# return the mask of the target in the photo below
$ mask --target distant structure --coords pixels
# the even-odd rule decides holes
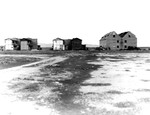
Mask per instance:
[[[120,45],[121,49],[128,49],[130,47],[137,47],[137,39],[135,35],[129,31],[128,32],[124,32],[118,35],[121,37],[121,42],[120,40],[121,46]]]
[[[100,47],[105,48],[107,50],[123,50],[127,49],[131,47],[137,47],[137,39],[135,35],[129,31],[118,34],[114,31],[112,32],[111,32],[103,36],[100,40]]]
[[[53,50],[65,50],[65,47],[64,40],[60,38],[55,38],[57,39],[53,39]]]
[[[71,41],[71,49],[74,50],[81,50],[82,48],[82,40],[78,38],[73,38]]]
[[[29,50],[38,49],[37,39],[27,38],[20,38],[22,39],[16,38],[9,38],[5,39],[5,50]]]
[[[17,38],[8,38],[6,39],[5,40],[5,50],[19,50],[20,48],[20,40]]]
[[[29,50],[38,49],[37,39],[27,38],[24,38],[20,39],[20,42],[21,50]]]
[[[58,38],[54,39],[53,40],[53,47],[52,45],[54,51],[55,50],[85,50],[86,49],[86,45],[82,45],[82,40],[78,38],[69,39],[65,39]]]

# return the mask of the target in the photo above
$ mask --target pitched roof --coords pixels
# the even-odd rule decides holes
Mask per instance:
[[[11,40],[18,41],[20,39],[16,38],[7,38],[4,40]]]
[[[81,39],[77,38],[73,38],[72,41],[74,40],[78,40],[83,41]]]
[[[118,34],[114,31],[113,31],[111,32],[110,32],[104,35],[103,37],[106,37],[110,35],[116,35]]]
[[[110,32],[104,35],[100,40],[101,41],[102,40],[106,40],[106,36],[107,37],[111,35],[116,35],[118,34],[114,31],[113,31],[111,32]]]
[[[31,41],[33,39],[29,38],[23,38],[19,40],[23,41]]]
[[[64,39],[58,38],[55,39],[53,39],[53,41],[62,40]]]
[[[125,36],[128,32],[122,32],[124,33],[120,33],[119,35],[121,38]]]

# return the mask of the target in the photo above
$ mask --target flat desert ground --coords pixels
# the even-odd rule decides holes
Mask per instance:
[[[150,114],[150,53],[110,53],[90,52],[69,52],[63,53],[57,52],[54,54],[34,54],[30,55],[24,54],[17,54],[13,55],[5,54],[0,54],[0,105],[1,109],[0,111],[0,115],[146,115]]]

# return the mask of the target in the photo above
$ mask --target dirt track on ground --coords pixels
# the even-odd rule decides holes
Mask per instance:
[[[15,85],[18,80],[17,81],[15,80],[19,78],[22,79],[25,77],[29,77],[29,76],[34,73],[38,73],[40,68],[47,65],[52,65],[60,61],[62,61],[66,58],[60,57],[54,57],[50,58],[46,56],[36,56],[43,59],[41,60],[43,61],[36,62],[15,67],[2,70],[0,70],[0,77],[1,75],[0,82],[0,107],[2,108],[0,112],[1,115],[35,115],[33,114],[39,115],[43,114],[44,111],[44,115],[57,115],[57,113],[51,106],[51,108],[44,106],[44,107],[37,105],[34,101],[22,100],[19,99],[19,95],[18,93],[14,93],[15,91],[11,88],[9,88],[13,85]],[[36,57],[34,56],[28,56],[31,57]],[[37,82],[39,81],[34,81]]]

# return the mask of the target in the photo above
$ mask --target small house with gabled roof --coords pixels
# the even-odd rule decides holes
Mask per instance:
[[[22,38],[21,40],[20,38],[21,50],[31,50],[33,46],[32,41],[32,39],[30,38]]]
[[[53,47],[52,45],[53,49],[54,50],[65,50],[65,47],[64,40],[60,38],[55,38],[57,39],[53,39]]]
[[[82,44],[82,40],[78,38],[73,38],[71,41],[71,46],[72,50],[82,50],[84,46]]]
[[[20,48],[20,40],[17,38],[8,38],[6,39],[5,40],[5,50],[19,50]]]

